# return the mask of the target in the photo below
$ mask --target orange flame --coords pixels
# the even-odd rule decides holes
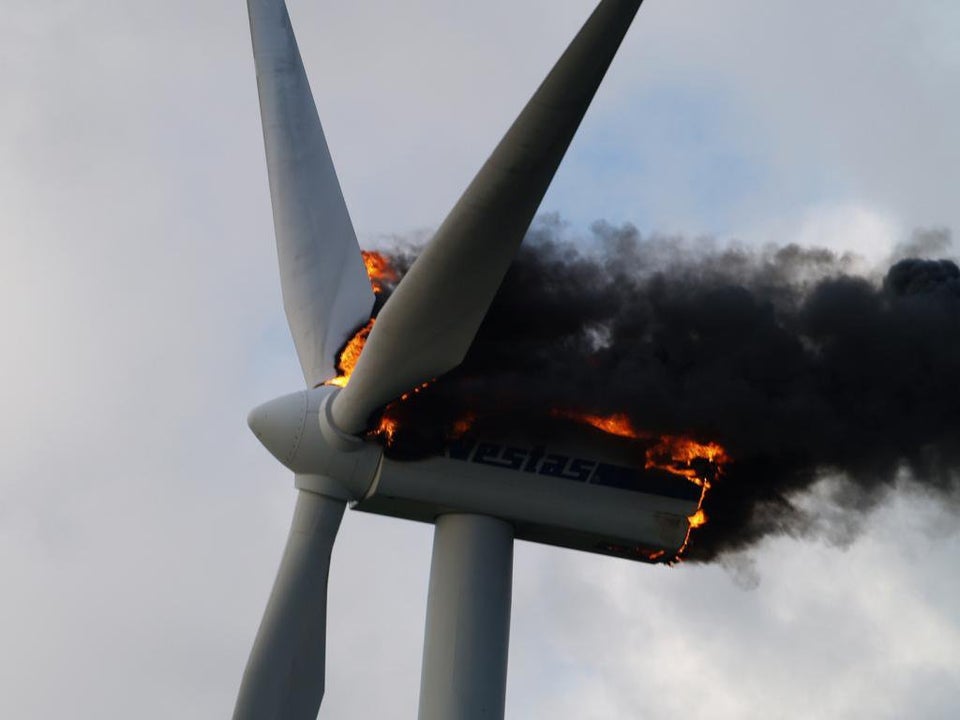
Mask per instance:
[[[468,412],[467,414],[455,421],[452,427],[451,439],[459,439],[471,428],[477,419],[477,415],[472,412]]]
[[[381,415],[376,428],[368,432],[368,437],[377,438],[384,442],[386,447],[392,447],[395,439],[396,433],[400,425],[400,420],[396,415],[396,411],[401,404],[420,392],[431,384],[433,379],[420,385],[405,393],[385,407]]]
[[[425,382],[400,396],[399,401],[403,401],[407,400],[414,395],[419,393],[431,384],[436,378],[434,378],[429,381]]]
[[[670,563],[674,564],[680,562],[691,540],[692,532],[706,524],[709,519],[702,508],[708,492],[712,487],[710,479],[701,474],[702,470],[693,465],[697,461],[707,461],[715,466],[718,475],[722,472],[723,466],[731,460],[723,447],[716,443],[700,443],[689,438],[668,435],[661,436],[658,443],[647,449],[645,467],[662,469],[683,476],[701,488],[696,511],[687,518],[688,527],[683,543]]]
[[[674,557],[668,563],[674,565],[682,561],[684,554],[690,543],[693,530],[703,526],[707,521],[707,517],[702,507],[707,493],[711,486],[709,482],[703,480],[701,486],[702,490],[700,496],[697,509],[694,513],[687,518],[688,526],[684,540]]]
[[[682,475],[698,485],[710,485],[706,478],[702,478],[693,464],[696,460],[706,460],[720,468],[730,460],[725,450],[717,443],[700,443],[688,438],[676,436],[665,435],[660,437],[658,443],[646,450],[645,468],[658,468]]]
[[[716,475],[722,474],[724,465],[731,460],[724,448],[715,442],[701,443],[690,438],[670,435],[654,435],[636,429],[626,414],[616,414],[605,416],[595,415],[568,410],[554,410],[552,415],[578,421],[615,436],[644,440],[656,439],[655,443],[645,450],[645,469],[656,468],[684,477],[701,488],[701,492],[696,511],[687,518],[688,530],[680,549],[670,562],[679,562],[690,541],[692,531],[706,524],[708,519],[703,507],[707,493],[711,487],[711,480],[703,474],[703,460],[714,466]],[[647,559],[654,560],[663,557],[663,553],[656,553]]]
[[[362,328],[348,341],[337,360],[338,376],[329,380],[324,384],[345,388],[360,356],[362,350],[375,322],[375,318],[371,318],[366,325]]]
[[[386,410],[381,417],[377,428],[370,433],[370,435],[380,438],[385,441],[388,446],[392,444],[398,427],[400,422],[395,418],[391,417]]]
[[[701,507],[692,515],[688,517],[688,521],[691,528],[697,528],[703,526],[707,521],[707,516]]]
[[[554,410],[552,415],[585,423],[606,433],[621,437],[639,439],[646,436],[634,428],[627,414],[615,414],[607,416],[594,415],[562,410]]]
[[[395,283],[399,278],[399,274],[395,268],[391,265],[389,259],[381,253],[373,251],[361,251],[362,258],[374,292],[376,294],[382,294],[385,283]]]
[[[359,329],[347,343],[338,357],[336,367],[338,372],[338,376],[328,381],[324,384],[343,387],[347,385],[375,321],[372,317],[365,326]],[[383,292],[385,284],[396,282],[399,278],[399,273],[391,264],[387,256],[375,251],[360,251],[374,293],[379,294]]]

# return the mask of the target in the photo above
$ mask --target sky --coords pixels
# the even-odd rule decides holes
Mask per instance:
[[[52,0],[9,7],[0,31],[0,350],[0,573],[0,716],[14,718],[207,718],[228,716],[287,533],[295,495],[291,477],[257,443],[244,421],[251,406],[301,387],[302,379],[282,312],[246,11],[243,2]],[[919,230],[960,228],[960,98],[958,94],[960,6],[947,1],[646,0],[541,209],[558,215],[575,239],[595,220],[749,246],[795,242],[858,253],[865,269],[878,266]],[[719,565],[662,568],[520,543],[516,547],[507,718],[952,718],[960,714],[960,590],[957,511],[911,489],[907,480],[856,528],[809,537],[777,537]],[[591,9],[593,0],[497,0],[468,4],[424,0],[290,0],[290,10],[360,243],[371,248],[430,234]],[[416,709],[432,528],[350,512],[336,541],[330,581],[327,689],[320,718],[410,718]],[[833,486],[828,479],[803,500],[830,518]]]

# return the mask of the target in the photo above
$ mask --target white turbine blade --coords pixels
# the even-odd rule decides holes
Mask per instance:
[[[335,375],[335,354],[359,326],[369,319],[374,297],[309,86],[284,0],[248,0],[248,5],[279,262],[284,307],[307,384],[313,388]]]
[[[463,359],[559,165],[642,0],[603,0],[526,106],[380,312],[347,387],[333,400],[333,419],[342,431],[353,433],[363,430],[372,412],[400,394],[457,366]]]
[[[342,501],[300,490],[288,540],[273,588],[245,670],[233,716],[234,720],[263,720],[267,718],[290,720],[316,720],[324,690],[327,588],[330,555],[345,507]]]

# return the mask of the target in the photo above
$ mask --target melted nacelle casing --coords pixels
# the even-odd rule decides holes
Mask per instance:
[[[358,500],[367,493],[377,472],[383,453],[381,446],[340,432],[332,425],[329,415],[330,402],[340,389],[332,386],[322,386],[317,388],[282,396],[261,405],[249,413],[248,424],[261,443],[285,466],[297,474],[297,487],[346,500]]]

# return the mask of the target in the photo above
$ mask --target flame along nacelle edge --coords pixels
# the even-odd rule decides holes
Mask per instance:
[[[296,473],[297,487],[351,501],[353,510],[431,523],[442,514],[462,512],[488,515],[512,522],[518,539],[647,562],[667,562],[676,558],[690,531],[689,517],[697,511],[702,490],[679,476],[633,467],[597,444],[580,444],[568,449],[476,441],[451,444],[444,455],[417,460],[399,460],[386,457],[380,445],[338,432],[329,419],[330,401],[340,389],[324,386],[275,399],[251,411],[248,422],[257,437],[279,461]]]

